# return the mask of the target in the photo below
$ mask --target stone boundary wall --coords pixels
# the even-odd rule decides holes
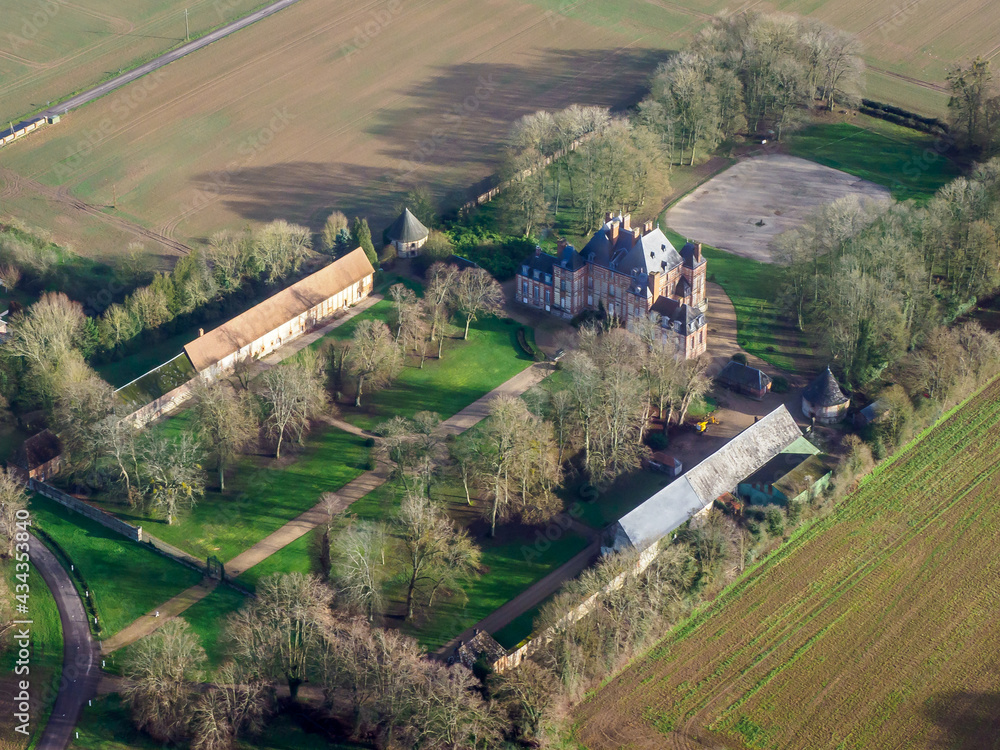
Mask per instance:
[[[200,376],[197,372],[190,380],[138,409],[126,418],[132,420],[137,429],[141,429],[150,422],[177,409],[183,403],[188,400]]]
[[[51,499],[72,510],[134,541],[143,542],[142,528],[127,523],[109,514],[36,479],[29,479],[28,484],[29,489]]]
[[[599,592],[592,595],[568,612],[552,626],[529,640],[518,648],[493,662],[492,666],[495,672],[500,673],[519,666],[524,659],[535,653],[552,640],[557,630],[562,628],[579,620],[594,609],[597,599],[607,593],[621,588],[627,577],[641,574],[656,559],[660,551],[659,542],[652,545],[642,552],[634,566],[615,577]]]
[[[566,155],[571,151],[575,151],[581,144],[593,137],[596,133],[587,133],[569,144],[566,149],[558,149],[544,159],[541,165],[522,171],[513,179],[520,179],[531,175],[540,168],[544,168]],[[461,206],[458,213],[463,214],[476,207],[489,202],[510,185],[513,180],[508,180],[497,185]]]

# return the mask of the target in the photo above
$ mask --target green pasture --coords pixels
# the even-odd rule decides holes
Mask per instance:
[[[418,367],[419,362],[410,357],[394,382],[383,390],[363,393],[361,409],[354,408],[352,399],[345,398],[341,404],[342,418],[367,430],[394,416],[411,417],[419,411],[435,411],[445,420],[528,367],[533,361],[519,349],[516,338],[517,323],[511,319],[490,317],[474,322],[470,329],[468,340],[463,340],[464,320],[457,316],[446,328],[442,359],[436,359],[436,345],[432,346],[423,368]],[[389,322],[393,303],[383,299],[364,312],[332,331],[312,346],[322,346],[330,340],[349,340],[361,320],[374,319]],[[344,393],[354,393],[356,384],[344,368]]]
[[[961,170],[945,153],[949,143],[930,135],[873,118],[858,116],[860,126],[849,123],[826,123],[810,125],[788,136],[784,141],[788,152],[890,188],[896,200],[926,200],[946,183],[961,175]]]
[[[202,579],[199,573],[161,555],[142,544],[133,542],[45,497],[33,495],[30,504],[35,526],[43,530],[57,542],[83,576],[91,591],[103,628],[101,637],[107,637],[117,632],[138,618]]]
[[[190,511],[185,511],[172,525],[138,510],[131,510],[115,504],[105,504],[105,508],[131,523],[141,524],[147,532],[201,559],[214,555],[225,561],[230,560],[318,503],[323,493],[336,490],[364,472],[369,455],[365,440],[331,426],[320,425],[310,433],[296,455],[291,444],[279,463],[270,457],[252,456],[242,458],[237,469],[227,479],[226,493],[218,493],[215,475],[209,473],[209,489]],[[187,410],[168,419],[156,427],[170,434],[176,434],[193,429],[195,416],[193,410]]]

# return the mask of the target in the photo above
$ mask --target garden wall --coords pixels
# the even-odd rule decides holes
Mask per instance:
[[[142,542],[142,528],[124,522],[109,514],[36,479],[29,479],[28,484],[29,489],[51,499],[72,510],[134,541]]]
[[[614,578],[600,591],[593,594],[568,612],[552,626],[509,653],[493,662],[492,666],[495,672],[499,673],[519,666],[524,659],[535,653],[550,641],[558,630],[579,620],[593,610],[598,599],[605,594],[621,588],[628,576],[639,575],[650,565],[660,552],[659,544],[655,543],[640,554],[638,559],[631,569],[625,571]]]

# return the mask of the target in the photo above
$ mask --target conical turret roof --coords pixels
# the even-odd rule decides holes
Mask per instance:
[[[829,366],[815,378],[803,392],[803,397],[815,406],[824,407],[836,406],[849,401],[849,397],[841,389]]]
[[[405,243],[417,242],[428,237],[429,231],[415,216],[407,207],[403,211],[400,215],[388,229],[387,234],[390,240]]]

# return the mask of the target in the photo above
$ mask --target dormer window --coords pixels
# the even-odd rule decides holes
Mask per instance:
[[[540,276],[540,271],[536,269],[533,273],[533,276],[536,281],[539,280]]]
[[[522,268],[522,275],[527,276],[529,272],[529,268],[527,265],[523,265]]]

